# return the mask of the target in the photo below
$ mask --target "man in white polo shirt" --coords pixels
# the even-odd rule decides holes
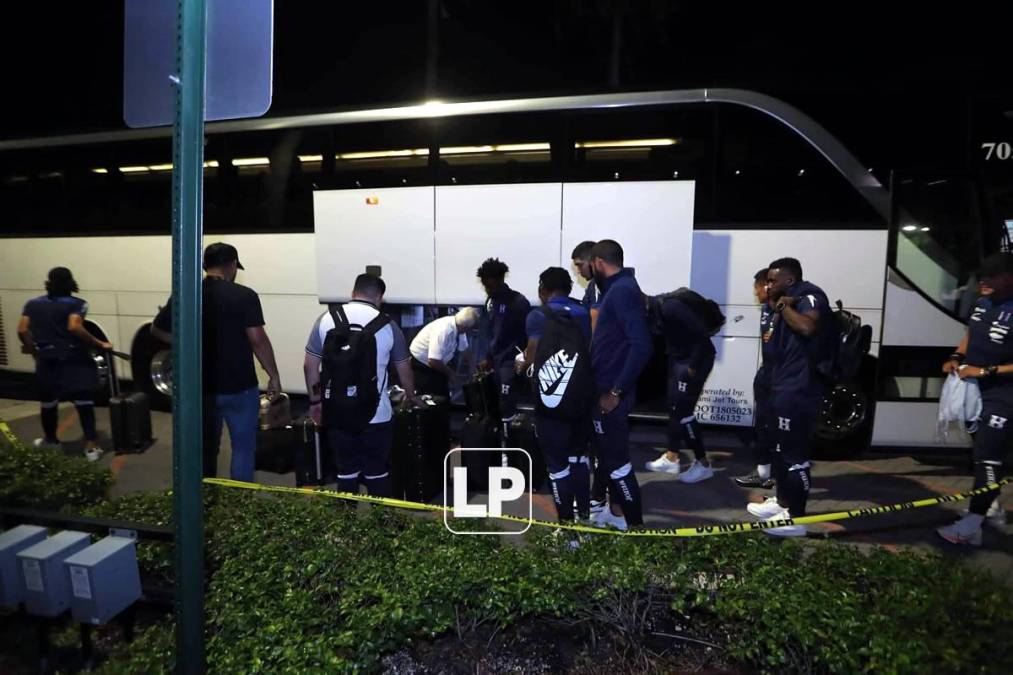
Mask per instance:
[[[310,414],[315,423],[323,426],[338,474],[337,486],[340,491],[358,493],[360,480],[364,481],[370,496],[389,496],[391,492],[389,477],[389,458],[393,435],[391,403],[388,394],[388,365],[393,362],[402,386],[417,405],[422,403],[414,393],[414,380],[405,338],[399,326],[379,310],[385,290],[385,283],[377,276],[360,273],[354,284],[351,301],[324,312],[315,322],[308,339],[304,364],[304,373],[311,406]],[[375,373],[369,368],[369,392],[362,386],[350,386],[348,381],[338,379],[348,373],[329,372],[322,378],[321,365],[340,363],[340,351],[349,347],[326,348],[329,332],[339,333],[339,328],[360,336],[347,339],[346,344],[356,343],[355,352],[371,358],[375,348]],[[362,374],[357,363],[351,363],[347,370],[355,377]],[[364,342],[363,334],[369,334],[373,338]],[[336,325],[335,315],[342,325]]]
[[[468,348],[467,333],[477,324],[480,314],[476,308],[467,307],[460,310],[453,316],[441,317],[424,326],[412,341],[410,347],[412,359],[411,363],[417,389],[420,394],[449,397],[449,392],[454,380],[454,373],[448,365],[458,351],[464,351]]]

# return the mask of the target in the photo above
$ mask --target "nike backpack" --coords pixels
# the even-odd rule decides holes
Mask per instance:
[[[325,337],[321,367],[322,408],[322,423],[324,427],[337,429],[351,433],[358,433],[365,430],[376,413],[380,402],[377,369],[377,356],[376,333],[390,322],[389,317],[381,313],[364,326],[350,323],[341,305],[328,309],[335,324]]]
[[[546,319],[534,358],[532,384],[536,400],[536,410],[538,414],[549,418],[567,421],[576,421],[588,417],[594,394],[594,384],[590,361],[590,349],[584,334],[576,320],[566,311],[557,312],[547,307],[541,307]]]

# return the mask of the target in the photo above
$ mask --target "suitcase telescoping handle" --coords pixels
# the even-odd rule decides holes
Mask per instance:
[[[107,349],[105,358],[109,372],[109,379],[110,393],[111,397],[116,397],[120,395],[120,385],[117,374],[115,363],[116,357],[126,360],[130,359],[129,355],[125,353]]]
[[[321,452],[320,433],[314,424],[312,432],[314,436],[315,444],[315,459],[317,480],[322,483],[323,479],[323,470]]]

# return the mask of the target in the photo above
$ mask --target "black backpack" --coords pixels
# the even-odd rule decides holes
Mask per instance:
[[[322,422],[324,427],[339,429],[353,434],[365,430],[376,413],[380,400],[377,373],[377,358],[376,333],[390,322],[390,318],[382,312],[363,327],[349,322],[342,306],[338,305],[329,309],[335,327],[327,333],[324,341],[321,368],[322,408]]]
[[[837,309],[830,314],[829,329],[824,333],[822,353],[817,361],[816,368],[821,377],[830,383],[836,383],[850,380],[858,374],[863,358],[870,350],[872,334],[871,326],[863,325],[860,317],[844,309],[842,301],[836,300]]]
[[[565,311],[556,311],[544,305],[541,309],[546,318],[541,336],[538,342],[533,365],[532,384],[536,400],[536,409],[539,414],[549,418],[567,421],[575,421],[585,418],[589,414],[594,393],[594,384],[590,361],[590,350],[584,333],[572,315]]]
[[[717,303],[688,288],[682,287],[677,290],[652,297],[649,308],[650,321],[654,324],[656,332],[663,334],[663,318],[662,309],[664,302],[670,299],[676,299],[688,307],[703,323],[709,336],[717,333],[725,323],[726,319]]]

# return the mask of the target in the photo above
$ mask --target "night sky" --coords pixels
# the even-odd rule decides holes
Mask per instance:
[[[926,3],[860,2],[724,2],[576,0],[443,0],[436,7],[437,59],[431,68],[429,0],[314,3],[282,0],[276,2],[274,100],[270,115],[416,101],[714,86],[750,88],[780,97],[814,115],[864,158],[885,154],[916,158],[938,153],[957,158],[968,149],[967,120],[983,102],[1011,101],[1009,24],[999,14],[1000,3],[963,2],[938,11]],[[81,3],[20,3],[5,8],[2,45],[6,86],[0,122],[0,138],[122,128],[122,0],[95,0]]]

